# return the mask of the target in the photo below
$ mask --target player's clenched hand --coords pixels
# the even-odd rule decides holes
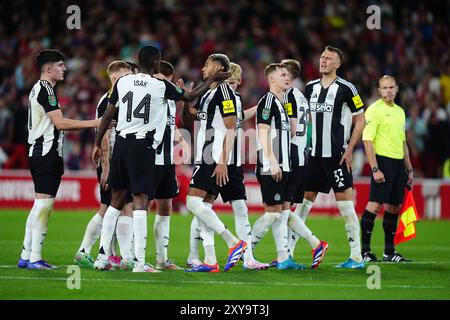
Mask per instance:
[[[102,151],[100,147],[95,145],[93,149],[92,156],[92,160],[95,167],[98,168],[100,165],[100,159],[102,155]]]
[[[226,184],[229,180],[227,166],[226,164],[217,164],[214,171],[212,175],[212,177],[216,176],[216,184],[221,187]]]
[[[385,178],[383,173],[382,171],[378,169],[378,171],[374,172],[373,175],[374,181],[377,183],[383,183],[385,182]]]
[[[351,172],[352,166],[352,164],[353,150],[349,148],[348,147],[342,156],[340,161],[339,164],[342,165],[344,161],[346,161],[345,162],[348,172]]]

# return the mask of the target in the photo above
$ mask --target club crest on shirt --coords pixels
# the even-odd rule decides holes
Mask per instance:
[[[57,104],[56,96],[53,95],[49,95],[48,97],[48,101],[51,106],[56,106]]]

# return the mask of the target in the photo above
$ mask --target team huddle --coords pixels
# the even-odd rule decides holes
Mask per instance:
[[[62,158],[63,130],[98,128],[92,156],[100,186],[101,204],[98,211],[88,224],[80,247],[73,260],[82,267],[109,270],[115,268],[137,272],[160,272],[165,269],[183,270],[168,257],[170,222],[172,200],[178,193],[174,161],[174,147],[179,144],[184,151],[187,145],[175,124],[176,102],[183,101],[182,123],[199,122],[195,148],[195,164],[186,199],[186,207],[194,216],[191,224],[187,272],[220,272],[220,267],[216,257],[214,235],[219,234],[229,249],[223,270],[228,271],[241,259],[244,269],[261,270],[273,267],[280,269],[317,269],[327,253],[328,243],[318,238],[305,223],[318,192],[334,191],[339,211],[345,222],[345,230],[350,248],[349,259],[335,267],[362,269],[366,260],[361,249],[360,228],[353,201],[352,152],[362,135],[365,124],[363,103],[354,85],[335,74],[344,57],[339,49],[327,45],[320,58],[320,78],[307,83],[304,95],[293,83],[300,75],[300,63],[292,58],[269,64],[265,70],[269,90],[254,107],[244,110],[242,98],[237,89],[242,79],[242,68],[222,53],[209,55],[202,70],[203,82],[194,89],[187,89],[182,80],[172,83],[174,68],[170,63],[161,59],[161,52],[156,47],[144,46],[138,53],[139,66],[126,61],[113,61],[106,70],[113,87],[99,100],[96,119],[87,121],[70,120],[63,117],[53,86],[64,78],[64,57],[56,50],[42,50],[37,59],[42,75],[30,93],[29,120],[30,167],[35,187],[35,202],[27,220],[23,248],[17,267],[32,269],[52,269],[56,267],[42,259],[42,248],[48,227],[48,221],[64,169]],[[241,151],[244,121],[256,121],[256,176],[260,186],[265,211],[251,227],[248,217]],[[153,266],[145,261],[147,238],[147,215],[155,202],[157,210],[153,230],[156,249],[156,262]],[[260,242],[271,228],[276,248],[275,259],[270,264],[257,261],[254,256]],[[230,202],[235,218],[235,235],[226,227],[212,208],[219,193],[224,202]],[[294,251],[298,238],[304,239],[311,248],[312,258],[310,267],[294,261]],[[98,239],[100,243],[97,259],[92,258],[91,250]],[[311,145],[308,144],[308,122],[311,126]],[[202,247],[204,251],[203,262],[198,251]]]

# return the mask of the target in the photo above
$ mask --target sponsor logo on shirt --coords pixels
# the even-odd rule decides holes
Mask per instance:
[[[332,113],[334,108],[333,104],[323,103],[311,102],[310,105],[310,111],[313,112],[327,112]]]
[[[288,103],[284,104],[284,107],[288,116],[292,116],[293,115],[292,104],[293,103]]]
[[[289,131],[290,131],[291,127],[290,126],[290,122],[288,121],[282,121],[282,130]]]
[[[352,99],[354,103],[356,108],[358,109],[362,107],[363,105],[363,103],[359,95],[357,95],[352,98]]]
[[[235,112],[235,108],[233,100],[224,100],[226,101],[222,101],[223,111],[224,114],[233,113]]]

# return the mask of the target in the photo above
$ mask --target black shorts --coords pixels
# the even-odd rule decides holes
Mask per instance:
[[[101,186],[99,186],[100,192],[100,203],[109,206],[111,202],[111,188],[104,190]],[[103,171],[101,166],[97,168],[97,179],[99,184],[100,184],[101,179],[101,175]]]
[[[219,193],[219,187],[216,183],[216,177],[211,177],[214,172],[216,165],[215,163],[211,164],[202,163],[196,165],[193,171],[193,174],[190,181],[190,187],[196,188],[207,192],[217,197]]]
[[[109,179],[111,188],[115,190],[119,190],[128,189],[133,195],[143,193],[147,194],[150,200],[154,199],[155,187],[155,174],[154,170],[155,164],[155,151],[152,146],[153,138],[149,137],[144,139],[137,139],[133,136],[128,136],[124,138],[119,135],[117,135],[110,163],[110,175]]]
[[[177,183],[176,176],[175,165],[171,164],[172,165],[156,165],[155,168],[156,187],[155,188],[155,199],[171,199],[177,196],[179,192],[178,184]]]
[[[243,171],[241,166],[228,165],[228,172],[229,180],[226,185],[220,187],[220,194],[224,203],[231,201],[238,200],[246,200],[246,194],[244,182],[244,176]]]
[[[407,176],[403,159],[394,159],[382,156],[376,155],[379,170],[381,170],[385,178],[385,183],[375,183],[372,174],[370,190],[369,201],[373,202],[389,204],[396,206],[401,204],[403,202],[404,190],[406,186],[408,177]]]
[[[35,156],[29,157],[29,163],[30,169],[34,184],[34,189],[36,193],[39,193],[51,195],[55,197],[57,193],[61,180],[61,178],[64,172],[64,167],[63,158],[59,156],[59,155],[56,149],[51,149],[46,155],[42,156]]]
[[[306,171],[306,184],[305,191],[328,193],[333,188],[334,192],[342,192],[349,188],[353,188],[353,176],[347,169],[345,162],[341,165],[339,164],[341,157],[322,158],[310,156]]]
[[[303,201],[306,183],[306,171],[305,166],[296,166],[298,167],[293,167],[289,178],[287,190],[287,198],[289,202],[294,203],[302,203]]]
[[[257,174],[257,179],[260,185],[261,192],[263,201],[264,204],[272,206],[273,205],[278,205],[282,204],[286,201],[288,201],[287,196],[287,189],[290,173],[288,172],[283,172],[282,179],[280,182],[276,182],[271,175],[265,175]]]

